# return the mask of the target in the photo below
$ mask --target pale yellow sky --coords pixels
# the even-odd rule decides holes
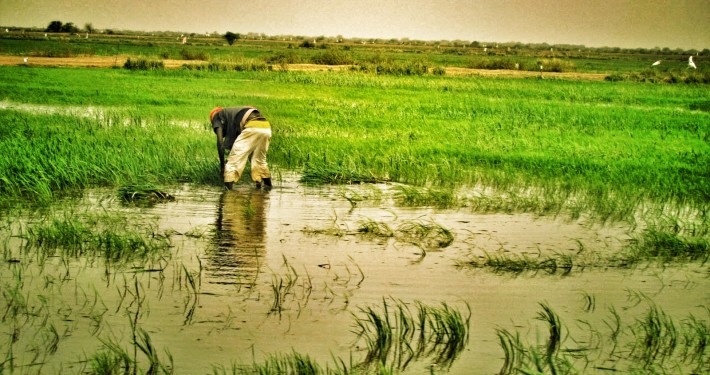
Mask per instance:
[[[590,47],[663,48],[701,49],[710,48],[710,0],[393,0],[177,0],[173,1],[127,0],[0,0],[0,26],[45,27],[52,21],[72,22],[80,28],[89,22],[97,29],[117,29],[149,31],[264,33],[270,35],[336,36],[368,38],[406,38],[422,40],[457,40],[487,42],[512,42],[586,45]]]

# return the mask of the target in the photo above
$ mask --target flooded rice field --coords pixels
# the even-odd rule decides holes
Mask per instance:
[[[593,261],[532,270],[503,270],[471,265],[489,255],[536,258],[542,255],[591,259],[612,255],[627,247],[634,235],[628,225],[605,224],[526,214],[476,213],[467,208],[449,209],[398,207],[391,199],[393,184],[303,187],[295,174],[284,174],[271,191],[260,191],[243,182],[232,192],[215,187],[186,185],[168,188],[175,200],[149,205],[123,204],[114,190],[96,189],[57,202],[56,206],[3,218],[4,255],[0,275],[3,296],[0,302],[0,373],[100,373],[101,359],[114,352],[119,361],[136,362],[137,372],[216,373],[267,360],[272,356],[301,354],[332,370],[347,368],[379,373],[380,366],[369,366],[379,358],[392,373],[421,374],[439,373],[476,374],[513,373],[512,368],[529,366],[536,354],[543,365],[585,373],[608,373],[642,368],[689,373],[707,370],[705,346],[694,345],[693,326],[707,329],[710,282],[707,266],[696,264],[651,265],[629,268],[603,266]],[[148,243],[165,244],[167,251],[125,261],[91,252],[80,244],[81,251],[61,252],[40,229],[55,223],[72,223],[69,227],[106,227],[109,220],[114,229],[139,228]],[[459,317],[464,329],[457,333],[435,318],[405,329],[404,321],[421,322],[427,312],[436,317]],[[395,329],[388,343],[383,343],[376,313]],[[108,249],[109,237],[101,237],[94,247]],[[654,335],[648,331],[655,321],[665,322]],[[677,345],[662,340],[675,333]],[[648,342],[654,338],[661,343],[649,348]]]

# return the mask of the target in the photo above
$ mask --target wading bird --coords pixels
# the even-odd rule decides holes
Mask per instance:
[[[697,69],[696,65],[693,61],[693,59],[691,55],[689,58],[688,64],[690,68]]]
[[[657,60],[659,61],[655,61],[652,65],[653,66],[657,66],[661,64],[661,60]]]

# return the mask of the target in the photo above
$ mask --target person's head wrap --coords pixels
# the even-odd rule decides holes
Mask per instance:
[[[210,112],[209,119],[210,117],[210,122],[212,122],[214,115],[223,109],[222,107],[216,107]]]

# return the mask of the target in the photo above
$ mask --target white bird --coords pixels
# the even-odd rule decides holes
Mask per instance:
[[[661,60],[657,60],[659,61],[655,61],[652,65],[653,66],[657,66],[661,64]]]
[[[695,64],[693,61],[692,55],[691,57],[690,55],[688,64],[690,68],[697,69],[697,68]]]
[[[27,63],[28,61],[28,57],[24,57],[23,59],[24,63]]]

